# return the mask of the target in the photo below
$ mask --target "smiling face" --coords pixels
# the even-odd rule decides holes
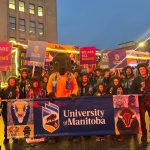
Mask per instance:
[[[139,70],[140,75],[142,76],[146,76],[147,75],[147,71],[145,67],[140,67]]]
[[[11,86],[15,86],[16,82],[16,80],[12,78],[9,80],[9,85]]]
[[[118,79],[114,79],[113,82],[115,86],[119,85],[119,80]]]
[[[132,70],[129,68],[127,68],[126,71],[126,75],[128,76],[132,74]]]

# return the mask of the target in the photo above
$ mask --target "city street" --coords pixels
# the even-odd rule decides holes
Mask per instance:
[[[96,142],[94,136],[90,137],[89,137],[84,138],[83,136],[81,142],[75,143],[71,141],[67,140],[69,139],[65,137],[63,138],[59,138],[57,143],[55,144],[51,144],[49,140],[47,143],[39,143],[32,146],[28,144],[23,140],[19,140],[18,143],[14,143],[14,145],[11,139],[9,142],[9,144],[3,145],[3,121],[1,116],[0,119],[0,125],[1,123],[0,130],[0,141],[1,149],[4,150],[31,150],[29,149],[36,150],[138,150],[136,149],[143,150],[149,150],[150,148],[150,144],[141,144],[140,139],[141,136],[140,135],[136,136],[131,136],[129,135],[124,137],[124,140],[121,142],[119,142],[111,136],[108,136],[106,137],[104,142]],[[150,141],[150,135],[149,133],[148,141]],[[148,116],[147,119],[148,121]]]
[[[0,23],[0,150],[150,150],[150,21],[149,12],[150,0],[145,1],[129,0],[122,1],[118,0],[114,1],[86,0],[87,1],[77,0],[72,1],[52,0],[0,0],[0,8],[1,12]]]

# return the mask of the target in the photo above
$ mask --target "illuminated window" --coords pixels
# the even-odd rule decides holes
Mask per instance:
[[[10,9],[14,9],[15,11],[15,0],[9,0],[9,7]]]
[[[30,21],[30,25],[29,32],[31,33],[35,33],[36,29],[36,25],[34,21]]]
[[[39,5],[38,10],[38,16],[43,16],[43,7],[40,7]]]
[[[19,19],[19,30],[21,31],[25,31],[25,20],[23,19]]]
[[[31,14],[35,14],[35,5],[31,4],[29,4],[29,13]]]
[[[9,28],[15,30],[16,28],[16,18],[14,17],[9,17]]]
[[[25,3],[23,1],[19,1],[19,10],[20,12],[24,12],[25,10]]]
[[[43,35],[44,33],[44,24],[43,23],[39,23],[39,35]]]

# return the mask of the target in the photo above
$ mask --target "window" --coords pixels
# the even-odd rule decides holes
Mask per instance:
[[[25,10],[25,3],[23,1],[19,1],[19,10],[20,12],[24,12]]]
[[[19,19],[19,30],[21,31],[25,31],[25,20],[23,19]]]
[[[9,0],[9,7],[10,9],[14,9],[15,11],[15,0]]]
[[[33,4],[29,4],[29,13],[31,14],[35,14],[35,5]]]
[[[38,10],[38,16],[43,16],[43,7],[40,7],[39,5]]]
[[[36,29],[36,26],[34,21],[30,21],[30,25],[29,32],[31,33],[35,33]]]
[[[39,35],[43,35],[44,33],[44,24],[43,23],[39,23]]]
[[[16,18],[14,17],[9,17],[9,28],[15,30],[16,28]]]

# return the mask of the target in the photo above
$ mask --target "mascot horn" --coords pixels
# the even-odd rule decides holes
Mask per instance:
[[[73,74],[70,72],[71,68],[71,61],[68,55],[64,53],[58,53],[53,59],[54,73],[51,74],[49,78],[48,84],[47,85],[47,89],[49,96],[51,100],[56,97],[64,97],[77,96],[78,90],[78,86],[75,78]]]

